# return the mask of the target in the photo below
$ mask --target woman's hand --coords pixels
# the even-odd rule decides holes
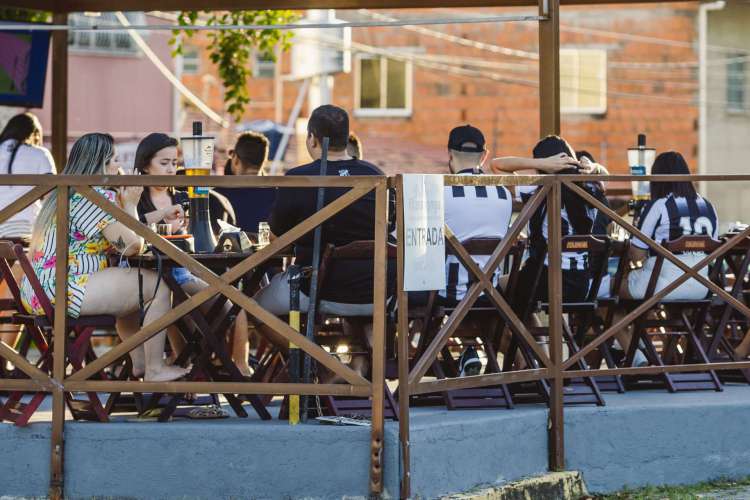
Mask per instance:
[[[123,207],[136,207],[141,197],[143,190],[143,186],[124,186],[119,189],[118,193],[120,202]]]
[[[162,219],[171,226],[171,233],[175,234],[185,227],[185,217],[184,210],[181,205],[176,204],[163,209],[163,215]]]
[[[581,166],[580,162],[564,153],[560,153],[560,154],[542,159],[541,160],[542,168],[540,169],[547,173],[555,173],[567,169]]]

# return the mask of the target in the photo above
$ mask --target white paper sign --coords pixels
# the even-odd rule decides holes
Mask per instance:
[[[444,184],[442,175],[409,174],[403,176],[404,216],[404,247],[405,251],[404,286],[405,291],[441,290],[446,288],[445,264],[444,211]]]

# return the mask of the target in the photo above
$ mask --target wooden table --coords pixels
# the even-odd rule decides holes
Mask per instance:
[[[195,324],[195,332],[183,316],[176,324],[188,343],[176,362],[182,365],[192,359],[193,367],[187,376],[188,380],[202,380],[242,382],[247,380],[233,362],[224,335],[231,325],[233,319],[240,310],[239,306],[233,304],[227,316],[220,314],[228,301],[224,295],[219,294],[206,314],[199,307],[190,312],[189,316]],[[160,267],[163,281],[170,289],[177,304],[190,298],[172,276],[172,269],[182,267],[170,257],[163,255],[146,254],[128,259],[132,266],[153,269]],[[253,252],[243,253],[229,252],[227,253],[206,253],[188,254],[193,258],[212,271],[220,274],[250,256]],[[251,271],[238,281],[244,280],[244,290],[249,296],[256,290],[265,271],[275,264],[279,264],[283,254],[269,261]],[[263,420],[270,420],[271,416],[258,396],[254,395],[244,396]],[[240,398],[233,394],[223,394],[238,417],[247,417]],[[179,404],[181,396],[173,395],[158,419],[164,421],[168,420]],[[160,396],[151,399],[151,407],[157,406]],[[215,355],[220,364],[216,366],[211,358]]]

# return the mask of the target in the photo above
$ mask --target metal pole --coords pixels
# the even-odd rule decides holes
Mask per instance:
[[[289,268],[290,292],[290,301],[289,324],[296,331],[300,332],[300,280],[301,276],[299,266],[292,264]],[[299,349],[293,342],[289,342],[289,374],[291,383],[299,383]],[[288,401],[289,425],[297,425],[300,420],[300,395],[290,394]]]
[[[540,136],[544,137],[548,135],[560,133],[560,83],[559,79],[560,67],[559,52],[560,48],[559,37],[559,0],[540,0],[539,9],[540,15],[546,19],[539,19],[539,84],[540,106]]]
[[[52,33],[52,110],[51,114],[52,130],[52,153],[58,172],[62,170],[66,164],[67,152],[68,128],[67,124],[68,116],[68,37],[66,31],[57,31]],[[53,23],[60,25],[67,25],[68,17],[67,13],[55,13],[53,17]]]
[[[316,310],[318,278],[322,239],[322,225],[318,225],[314,231],[313,255],[312,260],[312,271],[310,280],[309,299],[306,327],[306,337],[312,341],[314,337]],[[327,137],[322,138],[322,151],[319,175],[322,177],[326,175],[327,170],[328,152],[330,139]],[[311,369],[311,361],[309,356],[303,354],[303,378],[304,383],[310,383]],[[316,213],[323,209],[325,198],[325,188],[319,187],[317,192]],[[303,396],[302,401],[302,420],[306,422],[308,407],[308,396]]]
[[[562,301],[561,210],[561,181],[556,181],[553,185],[547,199],[548,233],[548,252],[549,258],[548,273],[550,357],[553,362],[549,414],[549,469],[553,471],[559,471],[564,469],[564,441],[563,398],[564,392],[562,372],[562,324],[563,320],[562,309]]]
[[[399,174],[397,178],[396,190],[397,230],[397,284],[398,324],[397,328],[398,334],[398,373],[399,377],[398,390],[399,416],[399,432],[401,456],[400,498],[410,498],[410,423],[409,418],[410,399],[408,379],[409,371],[408,293],[404,291],[404,232],[403,177]]]

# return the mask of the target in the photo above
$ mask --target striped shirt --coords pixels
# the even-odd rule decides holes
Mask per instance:
[[[507,233],[512,215],[512,195],[505,186],[445,186],[444,201],[445,223],[453,232],[459,241],[481,238],[503,239]],[[454,255],[446,255],[446,290],[439,291],[441,296],[453,301],[460,301],[465,295],[468,287],[475,279]],[[472,259],[482,268],[489,259],[489,255],[472,255]],[[475,175],[470,169],[457,173],[461,175]],[[493,282],[497,285],[497,271],[493,277]]]
[[[716,238],[718,234],[718,225],[717,214],[711,203],[699,195],[695,198],[675,197],[671,194],[666,197],[653,200],[646,205],[640,217],[639,228],[644,234],[658,243],[674,240],[684,235],[706,235]],[[632,245],[642,249],[649,249],[648,245],[638,238],[633,238]]]
[[[68,314],[75,319],[79,316],[87,282],[90,275],[107,267],[107,253],[112,247],[102,231],[116,219],[78,193],[74,193],[70,199],[70,230],[68,236],[69,249],[68,264]],[[32,265],[42,287],[54,305],[55,298],[56,227],[53,223],[47,228],[39,245],[30,249]],[[43,314],[41,304],[35,295],[28,281],[24,276],[21,286],[22,299],[27,310],[35,314]],[[94,188],[114,204],[115,192],[101,188]]]
[[[593,223],[598,211],[586,203],[579,197],[567,189],[563,188],[563,196],[561,212],[561,233],[562,237],[574,235],[590,234]],[[547,205],[545,201],[531,218],[529,224],[529,231],[530,251],[532,255],[536,252],[545,251],[545,265],[549,265],[549,259],[546,253],[548,237]],[[561,268],[565,270],[586,270],[589,266],[587,252],[562,252]],[[534,195],[540,186],[518,186],[518,191],[521,200],[525,203]]]

